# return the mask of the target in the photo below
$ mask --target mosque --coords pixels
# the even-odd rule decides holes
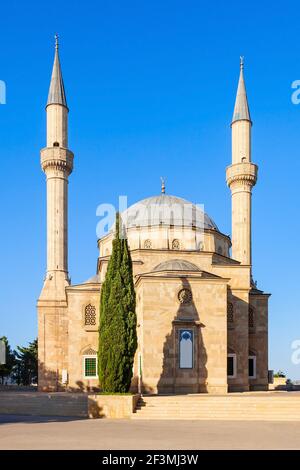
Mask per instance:
[[[199,206],[176,196],[167,195],[163,183],[161,193],[137,202],[122,214],[132,258],[136,297],[138,346],[135,359],[132,391],[155,394],[198,393],[223,394],[233,391],[266,390],[268,386],[268,294],[259,289],[252,280],[251,241],[251,204],[252,188],[256,184],[258,168],[251,160],[251,121],[244,80],[244,64],[241,58],[239,81],[231,126],[232,140],[232,162],[226,169],[226,181],[231,192],[232,208],[232,228],[231,237],[222,233],[211,217]],[[68,109],[60,63],[58,42],[56,38],[54,63],[46,108],[47,120],[47,146],[41,150],[41,167],[46,176],[47,206],[47,269],[43,287],[38,302],[39,385],[41,391],[81,390],[86,391],[101,389],[97,375],[97,359],[100,294],[112,248],[113,229],[98,240],[99,255],[96,275],[78,285],[71,285],[68,270],[68,180],[73,168],[74,156],[68,145]]]

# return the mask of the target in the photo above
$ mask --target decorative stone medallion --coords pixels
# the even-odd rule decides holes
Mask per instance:
[[[175,250],[179,250],[180,248],[180,243],[178,239],[174,239],[172,242],[172,249]]]
[[[190,289],[184,288],[178,292],[178,299],[180,303],[184,305],[188,305],[191,304],[192,300],[192,293]]]

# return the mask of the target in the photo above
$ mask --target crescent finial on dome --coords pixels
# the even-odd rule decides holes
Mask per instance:
[[[161,194],[165,194],[165,185],[166,179],[164,177],[160,177],[161,181]]]

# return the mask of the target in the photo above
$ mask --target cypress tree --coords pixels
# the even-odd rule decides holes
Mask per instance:
[[[120,226],[120,217],[117,213],[116,220],[116,230],[115,237],[113,241],[112,252],[108,265],[106,276],[101,291],[99,333],[98,364],[98,371],[100,384],[102,391],[113,393],[125,393],[129,390],[132,377],[132,372],[134,357],[137,346],[135,300],[135,296],[131,258],[126,237],[120,238],[119,228]]]

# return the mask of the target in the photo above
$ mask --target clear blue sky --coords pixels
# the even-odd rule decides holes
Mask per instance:
[[[259,287],[273,294],[270,300],[270,368],[286,370],[292,378],[300,378],[300,366],[291,364],[291,341],[300,338],[300,316],[299,275],[300,251],[299,185],[300,107],[291,103],[291,83],[300,77],[299,19],[297,2],[265,2],[215,1],[212,5],[198,0],[104,1],[12,1],[1,4],[0,79],[7,83],[7,105],[0,105],[1,224],[0,241],[0,331],[8,336],[13,346],[25,343],[36,336],[36,304],[45,271],[45,180],[40,168],[39,151],[45,144],[45,107],[53,59],[54,32],[60,33],[60,53],[70,113],[70,148],[75,152],[75,169],[70,178],[69,265],[72,282],[77,283],[94,274],[96,267],[96,206],[103,202],[117,203],[118,195],[128,195],[129,204],[160,191],[160,175],[167,176],[167,192],[203,204],[223,232],[230,233],[230,193],[225,183],[225,168],[230,162],[230,125],[239,71],[239,55],[245,55],[245,76],[253,124],[253,161],[259,165],[259,180],[253,194],[253,253],[254,275]]]

